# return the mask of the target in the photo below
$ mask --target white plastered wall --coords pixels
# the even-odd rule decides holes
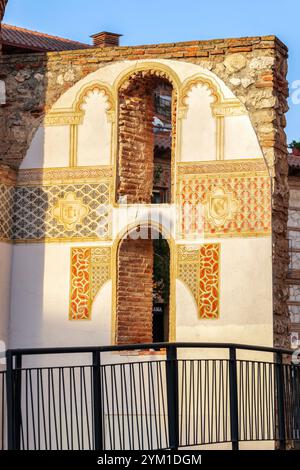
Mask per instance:
[[[68,126],[51,126],[47,127],[41,126],[37,131],[33,138],[32,142],[27,154],[20,167],[20,169],[42,168],[65,167],[69,165],[70,141],[70,130]]]
[[[256,135],[249,118],[246,114],[239,116],[229,116],[225,118],[224,131],[224,160],[233,159],[237,159],[246,158],[244,159],[262,158],[262,152],[257,139]]]
[[[198,85],[192,88],[186,101],[188,107],[187,116],[182,122],[181,151],[181,161],[203,161],[216,160],[216,120],[212,114],[211,104],[213,100],[210,92],[206,86]]]
[[[111,297],[108,291],[99,304],[95,302],[92,322],[72,322],[68,321],[70,245],[62,243],[44,245],[36,244],[19,245],[14,247],[14,265],[12,281],[13,291],[11,315],[12,344],[16,347],[26,344],[33,346],[75,344],[103,344],[110,341],[111,336],[104,333],[99,321],[109,322],[111,318]],[[177,290],[177,339],[245,342],[255,344],[272,344],[272,280],[271,237],[257,238],[236,238],[230,239],[217,239],[221,246],[221,311],[219,320],[200,320],[191,301],[189,292],[179,282]],[[210,106],[212,99],[209,89],[200,84],[192,89],[187,98],[188,110],[186,118],[182,120],[180,147],[176,153],[185,162],[212,161],[216,158],[216,125]],[[83,166],[109,164],[111,151],[111,125],[107,117],[107,102],[102,93],[94,92],[87,95],[83,109],[86,114],[78,132],[78,165]],[[44,168],[69,166],[69,126],[50,126],[38,130],[21,168]],[[228,116],[224,118],[225,142],[224,159],[262,158],[262,154],[248,116]],[[149,61],[125,61],[103,67],[84,78],[62,96],[53,107],[52,111],[73,108],[80,93],[92,83],[101,83],[112,89],[126,71],[145,65]],[[177,80],[182,84],[198,75],[208,78],[218,86],[224,98],[230,100],[235,98],[229,88],[212,72],[194,64],[169,60],[152,60],[149,66],[154,67],[156,63],[161,66],[170,68],[177,76]],[[186,319],[182,318],[185,305],[190,305]],[[63,288],[57,290],[56,270]],[[28,264],[32,267],[28,276],[24,276]],[[37,270],[36,281],[30,278]],[[108,322],[105,328],[112,328]]]
[[[9,347],[9,333],[8,329],[9,325],[10,303],[10,293],[11,271],[12,245],[8,243],[0,243],[0,341],[3,341],[6,346]]]
[[[23,287],[13,292],[11,304],[11,325],[10,344],[12,348],[46,347],[93,346],[101,344],[109,344],[111,340],[111,282],[106,283],[100,291],[93,304],[92,319],[88,321],[69,321],[70,279],[70,256],[72,244],[52,244],[37,244],[15,245],[14,250],[12,273],[14,284]],[[79,246],[94,246],[96,245],[84,243]]]
[[[272,279],[270,269],[264,269],[272,262],[272,253],[269,238],[253,238],[250,244],[248,239],[225,239],[221,241],[220,266],[220,318],[216,320],[200,320],[194,300],[189,290],[181,281],[177,281],[177,340],[182,341],[235,343],[272,346],[273,337],[271,328],[272,320]],[[220,242],[220,240],[210,240],[209,242]]]
[[[110,165],[111,140],[111,124],[108,120],[107,112],[107,101],[103,93],[95,91],[89,94],[83,107],[85,114],[82,125],[78,126],[78,151],[77,160],[78,166],[85,166]]]

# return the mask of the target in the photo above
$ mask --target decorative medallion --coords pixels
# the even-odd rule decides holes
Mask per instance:
[[[209,194],[207,198],[206,209],[206,216],[211,219],[216,226],[220,226],[224,225],[226,221],[232,219],[238,210],[238,201],[234,198],[232,193],[225,193],[222,188],[216,188],[213,193]]]
[[[66,230],[71,230],[75,228],[77,224],[82,224],[83,219],[87,216],[88,212],[88,207],[84,205],[83,200],[76,197],[76,193],[68,192],[63,199],[59,199],[57,204],[53,209],[53,216],[57,219],[58,223],[62,224]]]

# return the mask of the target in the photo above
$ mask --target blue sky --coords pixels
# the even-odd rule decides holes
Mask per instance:
[[[9,0],[4,22],[84,42],[90,42],[89,36],[99,31],[106,30],[123,34],[122,45],[131,45],[219,38],[276,34],[289,48],[289,82],[300,80],[300,0],[216,0],[212,1],[202,0],[110,0]],[[287,132],[289,141],[300,138],[300,104],[293,104],[290,98],[290,110],[287,116],[288,121]]]

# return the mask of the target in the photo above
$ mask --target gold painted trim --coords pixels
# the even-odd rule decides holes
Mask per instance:
[[[92,242],[90,243],[108,242],[112,240],[113,239],[109,236],[105,237],[100,237],[102,238],[96,237],[70,237],[48,238],[50,237],[39,239],[14,239],[11,241],[15,244],[39,244],[43,243],[44,244],[49,243],[53,244],[58,243],[58,244],[65,243],[65,244],[70,243],[87,243]]]
[[[107,100],[108,106],[106,110],[109,122],[114,121],[115,111],[115,95],[110,85],[97,81],[93,81],[84,85],[78,92],[75,98],[72,108],[52,108],[46,115],[44,119],[44,126],[82,125],[85,113],[83,106],[89,93],[98,90],[99,92],[103,92]]]
[[[214,117],[226,117],[237,116],[248,115],[248,113],[246,107],[237,99],[225,99],[223,102],[219,103],[213,103],[212,106],[212,112]]]
[[[106,112],[110,121],[113,118],[115,113],[115,107],[116,103],[114,91],[111,86],[105,83],[98,81],[93,81],[84,85],[79,91],[76,96],[73,108],[76,112],[80,112],[85,114],[83,107],[87,100],[89,94],[97,91],[101,93],[102,91],[107,101],[107,107]]]
[[[113,86],[113,88],[117,94],[124,83],[133,75],[140,72],[147,71],[153,72],[153,75],[159,76],[162,78],[167,78],[172,84],[175,89],[179,92],[181,85],[181,81],[179,77],[175,71],[170,67],[166,65],[159,62],[154,62],[149,61],[145,62],[135,62],[134,66],[129,66],[126,70],[121,72],[115,80]]]
[[[80,125],[83,121],[84,113],[80,111],[81,112],[76,112],[71,109],[69,110],[60,110],[58,109],[54,111],[51,111],[45,116],[44,121],[44,126],[53,126]]]
[[[266,176],[269,176],[268,171],[265,160],[262,158],[257,158],[253,159],[241,159],[237,160],[233,159],[229,160],[213,161],[197,162],[193,161],[189,162],[179,162],[177,166],[179,176],[197,175],[201,175],[217,173],[221,175],[224,173],[228,174],[233,173],[241,173],[241,174],[257,172],[266,174]]]
[[[38,169],[30,169],[20,170],[18,174],[17,186],[45,185],[44,186],[56,184],[85,183],[98,183],[99,181],[107,182],[111,182],[113,174],[113,167],[110,165],[104,165],[102,166],[77,166],[76,168],[72,167],[62,167]]]
[[[70,147],[69,166],[73,167],[77,166],[78,145],[78,126],[76,125],[71,125],[70,128]]]
[[[186,118],[189,107],[187,101],[188,96],[192,88],[198,85],[206,86],[210,91],[213,98],[213,102],[211,107],[215,104],[219,104],[224,101],[224,97],[222,91],[220,87],[214,78],[209,77],[203,74],[198,74],[193,76],[186,79],[183,83],[180,91],[179,102],[180,118]]]
[[[137,224],[134,223],[126,227],[117,235],[112,244],[111,268],[112,280],[112,317],[111,338],[112,344],[116,344],[116,329],[117,307],[117,284],[118,276],[117,272],[118,268],[118,256],[119,246],[122,240],[133,230],[137,227],[137,225],[150,227],[156,229],[168,242],[170,250],[170,293],[169,316],[169,341],[171,342],[176,341],[176,246],[175,241],[171,235],[165,231],[164,227],[161,224],[151,223],[150,226],[148,221],[142,221]]]
[[[4,238],[0,237],[0,243],[14,244],[13,243],[15,242],[11,239],[7,238],[3,237]]]
[[[216,159],[219,160],[224,160],[224,156],[225,138],[225,132],[224,125],[225,127],[224,117],[220,116],[217,116],[216,119]]]

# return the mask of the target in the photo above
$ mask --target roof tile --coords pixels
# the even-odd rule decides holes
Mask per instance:
[[[75,41],[46,34],[7,24],[2,24],[2,44],[11,45],[17,47],[33,49],[41,52],[70,50],[85,49],[92,47],[93,46]]]

